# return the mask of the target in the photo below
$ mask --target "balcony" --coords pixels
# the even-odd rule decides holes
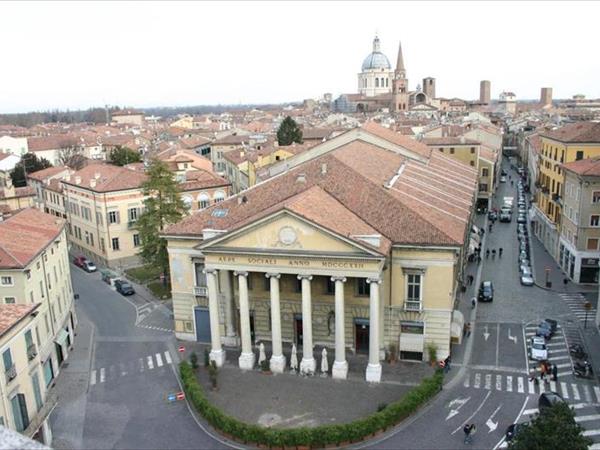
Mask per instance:
[[[420,312],[422,308],[422,306],[421,301],[417,300],[405,300],[404,307],[405,311],[409,311]]]
[[[194,286],[193,289],[193,294],[196,296],[203,297],[207,297],[208,294],[206,286]]]
[[[546,186],[542,186],[541,188],[541,192],[545,194],[549,194],[550,191],[548,187]]]
[[[31,344],[27,349],[27,356],[30,361],[34,359],[37,355],[37,348],[35,344]]]
[[[7,383],[16,378],[17,374],[16,370],[16,366],[14,364],[5,372],[6,376],[6,381]]]
[[[562,205],[562,199],[560,195],[558,194],[553,194],[552,196],[552,200],[560,205]]]

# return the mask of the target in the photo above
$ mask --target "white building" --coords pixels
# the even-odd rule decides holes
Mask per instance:
[[[28,152],[28,145],[27,138],[21,137],[17,138],[10,136],[2,136],[0,139],[0,153],[12,154],[17,156],[21,156]]]
[[[376,36],[373,42],[373,51],[364,59],[361,71],[358,75],[358,93],[368,97],[391,93],[392,91],[393,70],[388,59],[380,50],[380,39]]]

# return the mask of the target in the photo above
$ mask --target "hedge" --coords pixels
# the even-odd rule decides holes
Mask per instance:
[[[414,412],[433,397],[441,390],[443,381],[443,370],[437,370],[435,374],[425,379],[417,386],[412,389],[401,399],[388,405],[380,411],[366,417],[347,423],[314,427],[286,428],[282,429],[268,428],[243,422],[225,413],[209,402],[204,393],[191,366],[186,360],[180,363],[180,373],[185,392],[188,399],[199,413],[215,428],[223,433],[243,442],[272,447],[306,447],[321,448],[328,445],[339,445],[345,442],[355,442],[397,424]]]

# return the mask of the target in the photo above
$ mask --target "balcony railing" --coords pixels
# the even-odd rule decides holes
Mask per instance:
[[[127,225],[128,229],[132,229],[136,226],[137,220],[133,221],[128,221]]]
[[[417,300],[406,300],[404,304],[404,309],[407,311],[421,311],[422,307],[421,301]]]
[[[16,378],[17,374],[16,370],[16,366],[14,364],[9,368],[7,369],[5,373],[6,375],[6,381],[7,383]]]
[[[194,296],[207,297],[208,293],[207,292],[207,287],[203,286],[194,286],[193,289]]]
[[[30,360],[34,359],[37,355],[37,348],[35,344],[31,344],[27,349],[27,352],[28,360]]]

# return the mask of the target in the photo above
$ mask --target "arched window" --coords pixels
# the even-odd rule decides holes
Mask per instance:
[[[207,208],[210,204],[210,198],[207,194],[203,193],[202,193],[198,195],[198,208],[201,209]]]
[[[375,78],[375,87],[379,87],[379,78]]]
[[[218,191],[214,194],[213,199],[214,199],[214,203],[218,203],[223,201],[225,198],[225,193],[222,191]]]

